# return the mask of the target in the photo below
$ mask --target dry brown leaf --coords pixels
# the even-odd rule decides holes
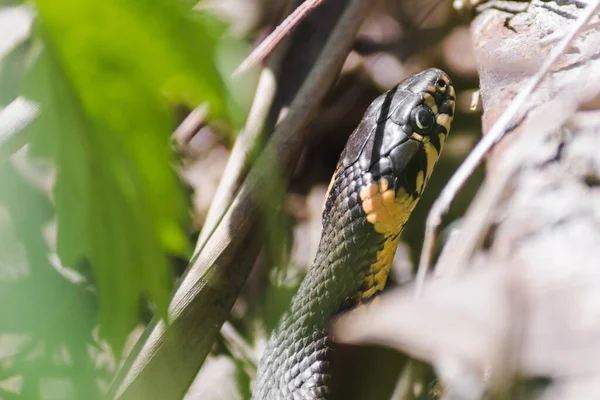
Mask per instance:
[[[375,302],[342,316],[334,323],[334,334],[338,341],[359,344],[376,344],[393,347],[411,356],[433,364],[439,361],[455,358],[480,371],[501,361],[505,357],[518,359],[516,367],[523,376],[573,377],[600,373],[600,343],[600,272],[596,265],[600,257],[600,232],[582,219],[579,223],[575,222],[558,227],[515,251],[512,265],[492,267],[488,265],[459,280],[437,280],[428,285],[420,298],[414,298],[412,289],[399,289],[382,296]],[[521,329],[522,335],[516,342],[507,344],[506,340],[513,340],[515,326]],[[502,354],[508,349],[515,354]],[[573,240],[565,243],[565,236]]]
[[[454,356],[465,360],[472,365],[483,368],[484,364],[494,356],[493,352],[502,333],[508,313],[508,307],[505,297],[506,286],[500,283],[507,275],[499,269],[480,272],[461,280],[440,280],[427,285],[421,297],[414,298],[413,289],[399,289],[384,295],[372,302],[340,317],[334,324],[334,334],[337,341],[358,344],[375,344],[393,347],[419,359],[432,363],[440,357]]]

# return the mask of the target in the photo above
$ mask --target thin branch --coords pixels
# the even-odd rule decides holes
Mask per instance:
[[[540,69],[525,85],[490,129],[484,136],[451,178],[433,205],[426,222],[426,232],[417,275],[415,294],[419,295],[421,291],[430,267],[438,227],[441,223],[442,217],[447,211],[456,194],[481,162],[483,158],[489,151],[503,136],[510,125],[514,121],[520,110],[524,109],[527,99],[549,72],[554,64],[570,45],[574,39],[583,29],[600,5],[600,0],[596,0],[590,3],[585,11],[578,19],[574,26],[563,39],[553,50]]]
[[[249,271],[247,260],[239,260],[242,255],[257,242],[257,235],[253,235],[260,205],[259,200],[268,193],[272,180],[277,177],[287,177],[292,173],[301,151],[311,133],[305,130],[311,117],[318,109],[328,89],[334,82],[350,49],[359,26],[370,3],[368,0],[350,0],[346,6],[316,63],[291,105],[288,113],[278,125],[272,138],[247,177],[231,205],[200,253],[191,264],[169,307],[169,325],[159,321],[147,335],[147,340],[136,354],[132,354],[125,364],[131,366],[128,371],[124,371],[124,379],[115,381],[112,390],[116,390],[116,398],[178,398],[183,395],[206,357],[244,282]],[[250,251],[246,256],[250,258],[254,255]]]
[[[203,125],[206,121],[206,119],[209,109],[208,103],[202,103],[189,113],[189,114],[176,129],[172,135],[172,139],[179,148],[182,149],[190,142],[193,137]]]
[[[277,90],[277,75],[284,50],[277,57],[271,58],[267,66],[262,71],[246,124],[238,136],[225,169],[210,206],[196,245],[195,254],[199,253],[225,213],[232,200],[246,177],[251,164],[251,151],[258,148],[266,139],[263,129]]]
[[[306,0],[297,8],[283,21],[277,26],[275,30],[264,39],[240,65],[236,69],[232,75],[236,76],[243,73],[264,60],[268,57],[279,43],[301,22],[315,9],[325,0]]]

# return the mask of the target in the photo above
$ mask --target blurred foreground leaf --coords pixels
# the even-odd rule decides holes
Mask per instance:
[[[44,389],[44,382],[63,381],[77,398],[97,398],[98,390],[95,380],[101,373],[95,369],[93,360],[88,356],[88,346],[93,343],[92,334],[96,304],[94,294],[83,286],[70,281],[50,264],[48,246],[42,234],[43,229],[53,218],[53,209],[47,195],[24,179],[12,165],[4,163],[0,168],[0,276],[0,346],[2,350],[2,372],[0,376],[0,384],[19,377],[23,378],[23,385],[17,388],[21,398],[49,398],[40,394]]]
[[[168,254],[186,254],[188,243],[184,230],[188,209],[182,187],[172,166],[174,159],[169,143],[169,136],[175,126],[167,100],[193,105],[209,100],[212,115],[223,115],[223,85],[214,64],[214,46],[221,28],[207,19],[195,22],[187,18],[176,2],[164,0],[150,2],[120,1],[38,0],[43,48],[25,79],[25,90],[30,97],[40,102],[42,113],[32,128],[32,153],[53,158],[57,171],[54,197],[58,223],[57,251],[63,263],[72,266],[84,259],[91,260],[98,291],[101,331],[118,353],[126,336],[137,320],[140,295],[150,296],[160,314],[165,315],[171,286]]]

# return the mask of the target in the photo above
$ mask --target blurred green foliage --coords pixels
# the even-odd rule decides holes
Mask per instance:
[[[10,237],[15,246],[0,255],[0,271],[2,332],[24,335],[31,348],[43,347],[36,357],[53,366],[58,351],[66,368],[59,374],[76,378],[72,394],[78,399],[99,394],[95,380],[94,364],[88,353],[101,343],[91,335],[99,325],[100,338],[108,341],[118,357],[127,336],[139,320],[141,298],[148,298],[158,314],[165,317],[173,284],[170,260],[171,255],[190,256],[191,248],[188,240],[189,206],[184,187],[174,167],[177,160],[169,143],[171,133],[179,122],[174,119],[174,106],[182,105],[191,108],[208,101],[211,118],[228,120],[239,126],[244,110],[232,97],[217,64],[225,26],[205,15],[193,13],[186,3],[169,0],[140,1],[36,0],[33,5],[37,13],[32,35],[0,61],[0,90],[3,106],[16,94],[40,103],[41,115],[27,130],[30,140],[27,154],[50,160],[56,173],[51,195],[24,179],[11,162],[0,165],[0,212],[5,212],[0,237]],[[10,359],[0,380],[19,374],[26,375],[20,394],[37,398],[42,387],[28,384],[47,375],[58,375],[43,368],[16,368],[21,364]],[[70,281],[49,261],[55,249],[62,266],[77,269],[87,279]],[[41,233],[52,220],[56,222],[56,250]],[[20,253],[26,266],[11,279],[3,279],[11,275]],[[23,359],[30,357],[27,351],[20,352]],[[91,266],[91,275],[83,266]],[[237,45],[229,38],[229,46]]]
[[[57,176],[54,195],[58,220],[58,254],[64,264],[72,265],[85,256],[91,261],[98,290],[102,333],[118,351],[137,318],[138,303],[140,294],[149,294],[161,315],[165,316],[170,288],[168,253],[183,254],[188,248],[184,227],[187,217],[186,201],[175,173],[169,166],[175,161],[168,145],[169,135],[174,126],[166,98],[193,106],[207,99],[215,115],[223,113],[223,86],[214,63],[216,35],[209,30],[210,26],[189,20],[174,1],[139,2],[135,1],[51,1],[39,0],[37,4],[41,19],[41,33],[45,46],[28,78],[33,98],[39,100],[51,123],[38,123],[39,132],[32,136],[34,145],[37,140],[51,141]]]
[[[95,323],[96,301],[90,289],[70,280],[51,265],[49,258],[49,248],[42,233],[44,228],[53,218],[52,204],[41,190],[31,185],[16,169],[9,165],[3,165],[0,169],[0,180],[2,187],[0,194],[0,202],[6,214],[1,218],[0,285],[0,330],[6,338],[21,341],[18,353],[13,357],[7,356],[6,342],[2,341],[2,364],[0,381],[20,375],[25,377],[20,392],[23,398],[39,398],[44,386],[40,381],[48,377],[57,378],[74,377],[73,395],[79,398],[92,398],[97,392],[93,381],[102,374],[95,369],[95,362],[88,355],[88,349]],[[10,398],[8,393],[0,393],[0,398]]]

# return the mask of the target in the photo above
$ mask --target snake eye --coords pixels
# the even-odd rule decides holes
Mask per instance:
[[[413,129],[417,132],[421,134],[427,133],[433,126],[435,121],[435,116],[433,112],[430,108],[426,106],[421,104],[414,109],[411,113],[410,121]]]
[[[439,79],[436,83],[437,86],[441,89],[445,89],[447,85],[447,84],[443,79]]]

